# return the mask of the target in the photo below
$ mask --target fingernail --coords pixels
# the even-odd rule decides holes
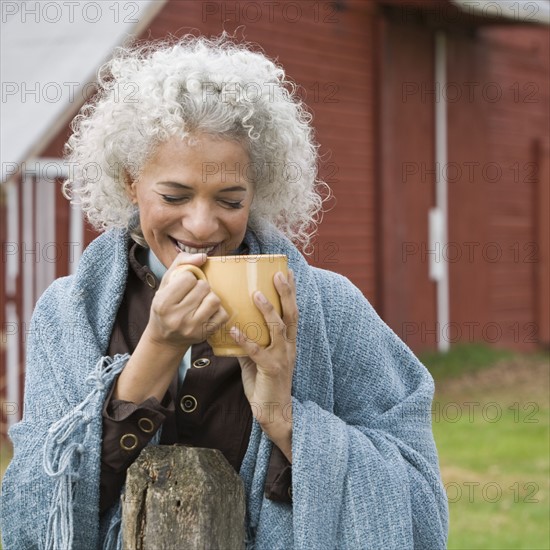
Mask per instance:
[[[256,295],[258,299],[261,303],[266,304],[268,303],[266,298],[261,291],[258,291],[256,294]]]
[[[287,279],[282,272],[279,272],[277,275],[278,278],[280,282],[286,284],[288,283]]]

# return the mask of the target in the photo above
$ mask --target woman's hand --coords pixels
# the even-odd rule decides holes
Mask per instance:
[[[206,260],[206,254],[189,254],[182,252],[176,258],[164,276],[152,303],[149,321],[128,363],[119,376],[115,387],[114,398],[139,403],[150,397],[155,397],[161,401],[177,371],[184,354],[191,345],[205,340],[207,336],[228,320],[228,316],[221,305],[221,301],[212,291],[206,281],[199,280],[190,272],[177,267],[183,264],[192,264],[200,267]]]
[[[282,310],[282,319],[261,292],[256,292],[254,298],[256,305],[263,315],[270,330],[271,341],[269,346],[264,348],[249,340],[234,326],[230,331],[231,337],[247,352],[248,356],[239,358],[245,395],[250,403],[254,416],[267,436],[280,448],[287,458],[291,461],[292,412],[291,390],[296,354],[296,344],[298,313],[295,282],[293,273],[289,270],[288,279],[280,272],[275,275],[274,283],[281,300]]]
[[[222,306],[219,297],[212,291],[208,282],[196,278],[194,274],[178,267],[187,264],[191,264],[199,267],[204,264],[207,258],[206,254],[188,254],[182,251],[176,258],[164,276],[152,303],[149,322],[145,332],[150,340],[169,346],[185,350],[192,344],[198,343],[203,341],[229,319],[228,315]]]

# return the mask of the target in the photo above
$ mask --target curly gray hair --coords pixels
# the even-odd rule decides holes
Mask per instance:
[[[98,92],[93,101],[83,106],[72,125],[73,133],[66,145],[66,158],[74,168],[63,188],[67,197],[78,200],[90,223],[99,230],[115,227],[129,228],[138,242],[142,236],[139,226],[132,228],[132,221],[138,218],[135,205],[131,203],[125,188],[126,178],[135,179],[157,146],[175,135],[191,139],[195,133],[206,133],[239,141],[247,149],[253,169],[254,200],[250,216],[250,225],[271,222],[295,242],[306,249],[319,221],[323,199],[319,191],[329,188],[317,178],[317,146],[314,141],[310,115],[297,95],[295,86],[285,76],[284,70],[261,53],[252,51],[249,46],[234,43],[225,32],[221,37],[209,39],[187,35],[176,42],[153,42],[128,48],[119,48],[112,59],[99,70]]]

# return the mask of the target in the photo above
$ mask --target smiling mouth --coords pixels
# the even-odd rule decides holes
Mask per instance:
[[[182,251],[191,254],[203,253],[208,254],[212,252],[216,247],[218,245],[213,245],[205,247],[196,247],[188,246],[181,242],[174,239],[173,240],[178,251]]]

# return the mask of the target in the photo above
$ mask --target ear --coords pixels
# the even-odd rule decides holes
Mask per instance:
[[[133,180],[125,170],[123,173],[123,179],[126,192],[129,198],[133,204],[137,204],[137,181]]]

